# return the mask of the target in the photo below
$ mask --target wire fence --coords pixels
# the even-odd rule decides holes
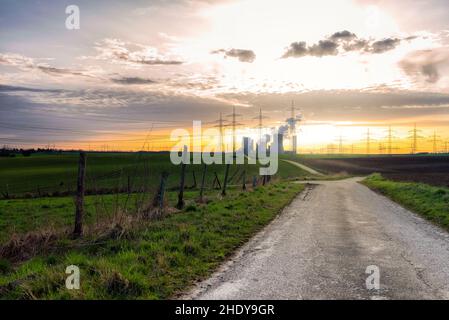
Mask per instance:
[[[142,217],[150,219],[160,217],[173,210],[182,210],[189,206],[207,203],[211,198],[216,199],[227,196],[228,189],[247,191],[270,182],[271,177],[259,176],[259,165],[241,164],[217,164],[207,165],[203,164],[175,165],[170,162],[168,154],[154,154],[128,155],[128,162],[116,166],[111,170],[99,167],[95,160],[98,155],[81,152],[77,154],[72,154],[71,169],[47,173],[44,166],[35,171],[43,171],[43,175],[11,186],[2,188],[0,198],[3,207],[8,213],[0,232],[3,237],[7,234],[25,235],[27,231],[43,230],[51,225],[58,230],[66,230],[74,222],[73,235],[79,236],[83,234],[83,226],[88,226],[90,231],[92,227],[104,225],[105,221],[114,221],[136,217]],[[12,217],[17,214],[11,211],[11,206],[23,209],[16,215],[29,214],[36,218],[25,222]],[[51,176],[58,183],[38,183]],[[84,164],[79,160],[78,166],[73,167],[73,162],[84,157]],[[65,205],[63,209],[57,208],[61,204]],[[47,166],[52,167],[50,162]]]

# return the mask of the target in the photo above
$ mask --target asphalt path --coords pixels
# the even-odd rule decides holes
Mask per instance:
[[[360,177],[345,180],[313,182],[270,224],[245,245],[228,261],[208,279],[200,283],[183,298],[190,299],[449,299],[449,237],[446,232],[359,183]]]

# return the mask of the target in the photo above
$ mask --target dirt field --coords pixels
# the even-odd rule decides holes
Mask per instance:
[[[391,157],[372,157],[321,159],[301,159],[300,161],[306,165],[325,173],[345,173],[359,175],[366,175],[376,172],[380,173],[387,178],[398,181],[407,181],[420,182],[438,186],[444,186],[449,187],[449,156],[395,156]]]

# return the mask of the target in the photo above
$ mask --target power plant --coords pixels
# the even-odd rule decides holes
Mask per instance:
[[[276,143],[278,147],[278,153],[298,154],[298,124],[303,120],[301,112],[295,113],[296,109],[293,101],[289,109],[290,115],[284,122],[277,126],[269,128],[263,126],[263,119],[267,117],[262,114],[262,108],[259,108],[258,116],[251,119],[258,120],[258,124],[253,127],[254,132],[247,136],[239,138],[241,142],[241,147],[245,155],[251,154],[252,151],[263,152],[270,149],[270,146]],[[392,155],[395,150],[403,150],[408,147],[400,146],[401,143],[390,125],[384,131],[384,137],[379,137],[379,133],[374,132],[368,127],[359,142],[354,143],[354,138],[349,138],[344,136],[340,129],[340,135],[336,138],[336,143],[331,143],[309,152],[314,153],[317,149],[319,153],[337,154],[354,154],[355,152],[364,153],[369,155],[374,153]],[[223,127],[232,127],[232,149],[236,150],[236,142],[237,136],[236,127],[242,125],[236,121],[237,114],[234,106],[231,116],[233,121],[225,121],[220,114],[220,119],[211,123],[219,123],[214,126],[220,128],[220,143],[224,148],[224,140]],[[435,129],[433,134],[427,142],[432,147],[421,147],[421,153],[426,153],[425,149],[431,149],[434,154],[447,152],[447,148],[448,142],[438,136]],[[411,140],[411,148],[410,153],[414,154],[418,153],[418,144],[423,137],[419,134],[422,131],[414,124],[409,136],[406,138]],[[305,148],[303,151],[307,152]]]
[[[291,112],[290,117],[285,120],[286,124],[279,127],[278,132],[275,136],[275,139],[277,139],[279,148],[279,153],[289,153],[296,154],[297,152],[298,137],[297,136],[297,125],[302,119],[302,114],[295,114],[295,110],[294,101],[292,101],[290,112]],[[286,136],[289,138],[291,146],[291,151],[285,151],[284,144],[284,136]]]

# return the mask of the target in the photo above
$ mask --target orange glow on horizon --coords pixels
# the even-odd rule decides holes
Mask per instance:
[[[366,154],[368,149],[367,137],[369,128],[370,154],[385,154],[389,153],[390,143],[388,138],[389,126],[381,123],[372,123],[372,125],[360,124],[356,122],[330,122],[326,124],[305,124],[299,126],[296,133],[298,138],[298,153],[345,154]],[[98,135],[94,138],[83,141],[63,141],[51,144],[57,149],[70,150],[103,151],[125,151],[129,152],[142,151],[152,152],[163,151],[170,151],[178,141],[170,141],[171,129],[164,128],[149,132],[140,131],[128,132],[118,135]],[[448,152],[449,136],[449,129],[445,126],[434,127],[430,125],[421,126],[417,122],[417,140],[418,144],[416,152],[435,152],[439,153]],[[393,154],[406,154],[411,152],[412,148],[413,124],[391,126],[391,149]],[[256,143],[259,136],[259,130],[253,127],[236,128],[236,148],[242,148],[242,137],[249,137]],[[203,137],[192,136],[192,128],[183,128],[189,132],[189,137],[191,142],[190,147],[201,138],[201,147],[218,142],[217,137],[205,135],[208,129],[215,129],[211,127],[202,127]],[[228,150],[232,150],[232,130],[227,128],[223,138],[225,146]],[[284,147],[286,151],[291,151],[291,139],[287,133],[284,137]],[[272,134],[276,131],[271,128],[263,129],[263,134]],[[36,145],[28,147],[46,147],[47,145]]]

